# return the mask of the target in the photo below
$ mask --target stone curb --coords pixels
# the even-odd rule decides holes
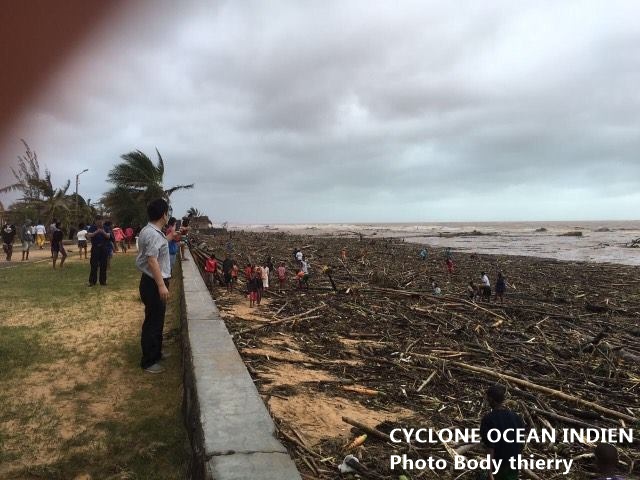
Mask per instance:
[[[183,323],[184,387],[183,412],[185,416],[194,455],[191,467],[191,478],[195,480],[301,480],[300,476],[287,451],[275,436],[275,426],[243,362],[196,265],[188,250],[185,256],[187,260],[182,263],[184,312]]]

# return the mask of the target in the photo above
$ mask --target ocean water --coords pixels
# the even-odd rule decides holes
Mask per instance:
[[[493,254],[521,255],[570,261],[604,262],[631,265],[640,265],[640,248],[629,248],[624,246],[640,236],[640,221],[590,221],[586,222],[494,222],[406,223],[299,224],[245,225],[240,224],[230,225],[230,229],[250,231],[281,231],[299,234],[339,236],[361,234],[366,237],[385,237],[404,238],[407,242],[442,247],[450,247],[457,251]],[[568,232],[582,232],[582,236],[561,236]],[[461,236],[446,237],[452,234],[465,234]],[[468,235],[474,232],[481,234]]]

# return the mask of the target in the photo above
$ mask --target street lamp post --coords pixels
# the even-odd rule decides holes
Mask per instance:
[[[76,176],[75,187],[75,223],[77,227],[79,221],[78,214],[78,194],[79,176],[84,173],[88,171],[88,169],[84,169],[81,173],[80,171]]]

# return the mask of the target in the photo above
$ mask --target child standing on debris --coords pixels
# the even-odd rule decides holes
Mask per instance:
[[[217,259],[214,253],[210,256],[212,257],[208,257],[205,264],[205,271],[207,274],[207,284],[211,289],[214,285],[214,281],[217,271]],[[177,247],[176,252],[177,254]]]
[[[232,281],[232,286],[236,286],[238,279],[239,267],[236,261],[234,259],[233,266],[231,271]]]
[[[453,258],[447,258],[446,261],[446,265],[447,271],[449,274],[453,274],[454,272],[454,263],[452,259]]]
[[[251,272],[248,282],[247,281],[248,296],[250,303],[250,307],[254,307],[255,303],[257,300],[258,282],[257,284],[256,274],[253,272]]]
[[[257,265],[254,270],[257,289],[256,290],[256,301],[257,305],[260,305],[264,289],[263,276],[263,269]]]
[[[499,272],[497,277],[495,289],[495,300],[497,301],[499,297],[501,304],[503,301],[504,294],[506,291],[506,281],[502,273],[503,272]]]
[[[281,262],[279,268],[278,266],[277,272],[279,284],[281,290],[284,290],[286,282],[286,270],[285,263]]]
[[[420,257],[422,261],[426,261],[428,256],[428,253],[426,248],[422,248],[422,249],[419,254]]]
[[[296,276],[298,289],[302,289],[303,288],[308,289],[308,274],[305,274],[303,270],[300,270],[297,274]]]
[[[469,281],[467,288],[467,295],[469,300],[471,301],[475,301],[477,294],[477,290],[476,286],[473,281]]]

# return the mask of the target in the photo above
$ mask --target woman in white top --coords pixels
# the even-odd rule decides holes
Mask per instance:
[[[261,270],[261,276],[263,283],[263,287],[266,289],[270,288],[269,287],[269,267],[267,266],[263,266]]]
[[[482,291],[482,298],[487,301],[490,301],[491,295],[491,286],[490,281],[488,275],[484,272],[481,273]]]
[[[87,259],[87,238],[86,240],[87,231],[85,225],[79,223],[78,227],[78,231],[76,234],[77,240],[77,244],[79,251],[80,258],[82,258],[82,252],[84,249],[84,258]]]
[[[41,251],[44,247],[46,230],[43,224],[40,221],[36,227],[36,243],[38,246]]]

